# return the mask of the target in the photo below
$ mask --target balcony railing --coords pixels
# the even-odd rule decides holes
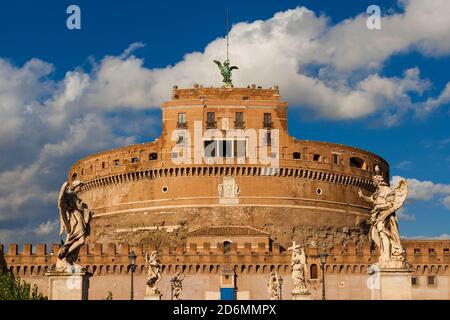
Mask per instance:
[[[217,128],[217,121],[206,121],[206,129],[213,129]]]
[[[263,128],[265,129],[269,129],[273,128],[273,122],[264,121],[263,124]]]
[[[245,122],[243,121],[234,121],[234,125],[235,129],[244,129],[245,127]]]
[[[177,128],[182,129],[187,129],[187,122],[177,122]]]

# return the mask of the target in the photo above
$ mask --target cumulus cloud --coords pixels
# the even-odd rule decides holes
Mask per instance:
[[[391,182],[392,185],[395,186],[402,180],[406,180],[408,184],[408,194],[407,201],[411,203],[417,201],[429,201],[437,198],[450,210],[450,184],[437,184],[430,181],[421,181],[414,178],[404,178],[400,176],[393,176]]]
[[[401,207],[396,213],[399,220],[410,221],[415,221],[416,219],[416,217],[407,213],[407,209],[405,207]]]
[[[170,98],[172,85],[189,87],[196,83],[217,86],[223,85],[212,59],[225,59],[225,38],[218,38],[207,45],[202,52],[188,53],[176,64],[162,68],[145,68],[143,59],[134,55],[135,50],[143,46],[141,42],[133,43],[119,56],[107,56],[99,61],[94,61],[90,72],[77,68],[68,71],[62,79],[52,79],[53,64],[33,58],[22,66],[18,66],[0,57],[0,118],[4,120],[0,128],[0,241],[10,237],[10,241],[25,239],[27,234],[44,237],[57,213],[56,198],[58,188],[65,178],[70,165],[85,155],[116,146],[134,143],[141,137],[158,134],[160,120],[152,116],[151,110],[156,110],[162,101]],[[393,55],[414,50],[428,56],[448,55],[450,51],[450,21],[447,17],[450,7],[450,2],[443,0],[403,0],[404,8],[402,12],[383,16],[382,30],[369,31],[366,27],[364,14],[333,25],[327,17],[302,7],[277,13],[271,19],[236,23],[230,31],[231,61],[241,68],[233,74],[235,86],[246,86],[253,83],[267,87],[279,84],[284,99],[289,101],[291,108],[303,108],[317,116],[333,119],[353,119],[372,116],[378,117],[387,125],[397,124],[406,113],[418,109],[429,112],[448,102],[448,87],[437,97],[427,97],[425,101],[413,102],[411,96],[421,97],[432,84],[421,77],[419,68],[412,66],[397,75],[387,76],[383,74],[383,63]],[[416,181],[427,186],[433,196],[441,196],[444,204],[450,205],[446,186],[431,187],[425,182]],[[418,189],[411,194],[426,199],[430,196]],[[409,186],[414,190],[414,180]]]

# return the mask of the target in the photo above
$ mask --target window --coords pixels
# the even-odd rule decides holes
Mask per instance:
[[[102,162],[102,169],[105,169],[105,162]]]
[[[236,112],[235,115],[235,128],[239,129],[243,129],[244,127],[244,116],[243,112]]]
[[[310,268],[310,279],[318,279],[318,269],[317,264],[312,264]]]
[[[216,157],[217,151],[216,153],[217,147],[217,141],[204,141],[204,154],[205,158]]]
[[[138,157],[134,157],[131,159],[131,163],[138,163],[139,162],[139,158]]]
[[[120,160],[119,159],[115,159],[113,162],[115,166],[119,166],[120,162]]]
[[[332,163],[336,165],[338,165],[340,162],[340,156],[338,154],[334,154],[333,152],[332,157]]]
[[[229,241],[224,241],[223,244],[223,252],[226,253],[230,251],[231,249],[231,242]]]
[[[429,248],[429,255],[436,255],[436,253],[434,248]]]
[[[263,127],[266,128],[272,128],[272,117],[271,113],[264,113],[264,118]]]
[[[443,251],[444,255],[449,255],[450,253],[450,249],[448,248],[444,248]]]
[[[235,140],[234,143],[234,157],[240,157],[238,158],[246,157],[246,141],[244,140]]]
[[[207,121],[206,125],[207,129],[210,128],[216,128],[215,113],[216,112],[207,112]]]
[[[421,253],[421,252],[420,248],[415,248],[414,251],[414,255],[420,255]]]
[[[356,157],[352,157],[349,159],[349,163],[350,167],[353,167],[361,169],[366,169],[366,165],[364,160],[360,158]]]
[[[428,285],[435,285],[435,276],[428,276],[427,279],[428,279],[427,281]]]
[[[271,133],[270,131],[266,131],[265,134],[265,140],[264,138],[265,144],[270,146],[272,141],[270,140],[272,140],[271,137]]]
[[[294,152],[293,155],[293,159],[301,159],[301,153],[299,152]]]
[[[416,277],[412,277],[411,280],[411,285],[413,286],[417,286],[418,284],[418,278]]]
[[[186,114],[184,113],[178,113],[178,123],[183,124],[187,123],[186,122]]]
[[[320,157],[321,158],[319,154],[314,154],[313,157],[313,161],[320,161]]]
[[[157,153],[150,153],[149,156],[149,160],[157,160],[158,156],[157,157]]]

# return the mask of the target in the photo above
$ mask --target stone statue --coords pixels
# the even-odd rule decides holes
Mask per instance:
[[[240,69],[236,66],[230,66],[230,62],[229,59],[226,59],[223,64],[219,61],[215,60],[213,60],[217,65],[219,68],[223,77],[223,83],[224,81],[226,87],[232,87],[232,80],[231,76],[232,74],[232,70],[236,69]]]
[[[62,237],[63,233],[66,232],[66,239],[58,253],[56,267],[56,271],[61,271],[72,272],[76,270],[80,271],[81,267],[75,263],[77,261],[80,248],[85,242],[86,237],[89,235],[89,224],[92,217],[92,213],[87,206],[78,196],[79,191],[83,185],[82,181],[74,180],[70,186],[68,182],[65,182],[62,186],[58,198],[58,205],[60,213],[60,236]]]
[[[224,192],[224,188],[223,184],[218,184],[218,195],[219,197],[223,197]]]
[[[271,300],[280,300],[281,298],[281,277],[274,271],[272,271],[269,275],[269,279],[267,284],[269,295],[270,293]]]
[[[161,268],[159,260],[157,258],[158,251],[154,250],[150,255],[147,251],[145,256],[148,269],[147,276],[147,286],[146,295],[159,295],[160,293],[158,288],[157,287],[158,284],[161,280]]]
[[[288,248],[288,250],[292,250],[291,266],[292,276],[294,287],[292,293],[293,295],[304,294],[311,294],[307,288],[306,283],[306,271],[307,265],[306,260],[306,256],[305,252],[303,248],[300,249],[300,245],[296,245],[294,240],[292,247]]]
[[[400,181],[399,185],[393,190],[379,173],[379,167],[374,168],[376,173],[372,178],[377,190],[369,197],[363,195],[362,191],[359,188],[358,193],[360,197],[369,202],[373,203],[373,208],[371,211],[371,228],[369,233],[371,238],[380,250],[380,256],[377,265],[382,268],[402,268],[406,266],[403,255],[403,248],[400,237],[397,220],[396,212],[403,204],[407,195],[407,182],[404,180]]]
[[[172,294],[173,300],[180,300],[180,295],[182,291],[183,285],[182,283],[184,279],[184,275],[183,275],[179,272],[178,272],[171,278]]]

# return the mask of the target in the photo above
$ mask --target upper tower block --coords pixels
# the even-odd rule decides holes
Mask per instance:
[[[195,121],[202,123],[203,130],[212,129],[224,130],[237,129],[278,129],[282,132],[287,132],[287,102],[281,101],[278,86],[266,89],[253,85],[246,88],[206,87],[196,85],[192,88],[181,89],[176,86],[173,87],[172,100],[162,103],[163,125],[163,133],[170,135],[173,130],[180,129],[193,130]]]

